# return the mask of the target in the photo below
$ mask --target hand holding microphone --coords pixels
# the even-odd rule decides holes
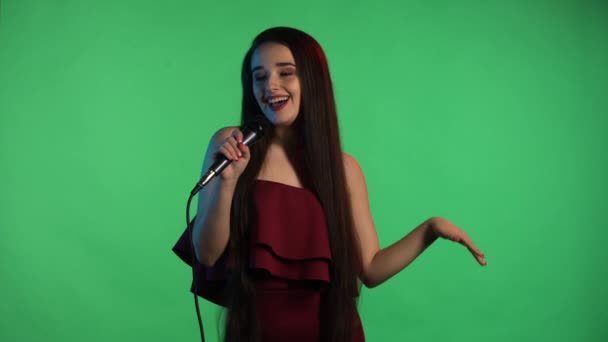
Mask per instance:
[[[264,117],[256,118],[247,123],[242,131],[235,128],[230,137],[224,140],[219,147],[216,153],[216,160],[190,193],[193,195],[204,187],[211,179],[219,174],[223,180],[236,180],[242,173],[245,169],[249,161],[250,155],[249,146],[257,141],[263,135],[268,131],[269,123]]]
[[[248,164],[250,156],[249,147],[243,143],[243,133],[240,129],[235,128],[230,136],[221,143],[216,154],[215,160],[225,159],[230,162],[220,174],[222,180],[236,181]]]

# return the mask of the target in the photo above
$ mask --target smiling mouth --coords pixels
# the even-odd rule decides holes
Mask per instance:
[[[267,105],[274,111],[274,110],[278,110],[284,107],[285,103],[286,104],[290,97],[289,96],[286,96],[282,97],[277,97],[267,101]]]

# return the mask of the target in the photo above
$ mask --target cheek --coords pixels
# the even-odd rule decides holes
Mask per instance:
[[[263,95],[257,87],[254,87],[253,90],[253,95],[258,103],[261,104],[261,99]]]
[[[295,81],[292,87],[292,93],[294,96],[295,97],[299,99],[301,96],[301,90],[300,85],[298,81]]]

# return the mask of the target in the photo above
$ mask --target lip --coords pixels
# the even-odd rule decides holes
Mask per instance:
[[[281,105],[279,107],[273,108],[268,103],[266,104],[267,108],[271,110],[273,112],[278,112],[284,108],[290,101],[291,98],[288,95],[288,99]],[[281,97],[283,96],[278,96]]]
[[[272,96],[266,97],[264,100],[267,105],[269,101],[275,98],[286,97],[288,97],[288,101],[290,97],[289,95],[274,95]]]

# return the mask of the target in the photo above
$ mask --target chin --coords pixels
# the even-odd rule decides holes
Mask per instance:
[[[273,113],[271,114],[265,114],[266,118],[275,126],[282,127],[287,127],[292,125],[295,121],[297,117],[297,115],[284,115]]]
[[[274,124],[275,126],[286,127],[292,126],[296,119],[295,117],[290,117],[292,118],[288,118],[280,119],[280,118],[274,122]]]

